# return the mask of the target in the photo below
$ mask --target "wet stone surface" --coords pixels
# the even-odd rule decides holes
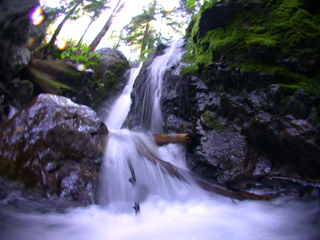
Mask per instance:
[[[0,173],[3,179],[20,182],[24,190],[31,189],[42,197],[51,198],[62,198],[67,201],[79,203],[85,205],[90,204],[95,201],[95,190],[98,183],[98,175],[108,130],[93,110],[86,106],[76,104],[67,98],[48,94],[41,94],[31,102],[27,108],[22,110],[12,119],[1,126],[0,163]]]

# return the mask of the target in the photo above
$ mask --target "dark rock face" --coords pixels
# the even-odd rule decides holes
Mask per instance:
[[[1,1],[0,10],[0,77],[0,94],[1,98],[0,103],[0,123],[4,122],[8,119],[12,117],[14,112],[31,99],[34,91],[33,85],[27,78],[20,78],[19,71],[28,64],[30,57],[30,52],[40,45],[45,37],[45,30],[46,26],[45,21],[38,25],[34,25],[30,17],[30,13],[40,4],[38,0],[19,1],[17,0],[5,0]]]
[[[16,70],[20,70],[27,64],[30,59],[30,47],[35,48],[37,44],[41,43],[45,36],[45,24],[43,23],[37,26],[34,26],[31,21],[30,16],[31,11],[40,4],[38,0],[19,1],[17,0],[1,0],[0,15],[0,23],[1,27],[0,34],[0,45],[1,43],[0,54],[1,58],[0,69],[9,68]],[[34,43],[32,46],[29,39],[33,39]]]
[[[0,165],[0,175],[5,179],[19,182],[23,184],[24,189],[31,189],[42,197],[53,198],[57,197],[72,202],[77,202],[83,205],[90,204],[95,198],[95,192],[97,185],[99,168],[101,163],[104,146],[108,131],[106,127],[97,116],[95,112],[88,107],[83,105],[78,105],[66,98],[47,94],[41,94],[31,102],[28,108],[22,110],[12,119],[1,126],[1,132],[0,136],[1,140],[0,151],[1,158]]]

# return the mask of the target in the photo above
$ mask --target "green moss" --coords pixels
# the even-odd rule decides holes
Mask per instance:
[[[94,74],[87,84],[87,85],[83,90],[88,94],[92,96],[91,102],[91,106],[94,108],[99,104],[105,99],[113,93],[120,90],[120,86],[121,86],[120,82],[122,78],[125,71],[131,67],[127,61],[119,61],[110,66],[109,66],[107,70],[101,68],[99,64],[93,66]]]
[[[53,76],[51,77],[56,81],[62,84],[68,85],[74,87],[81,85],[83,77],[83,74],[75,69],[75,68],[67,64],[62,60],[44,60],[42,61],[37,61],[34,63],[37,67],[36,68],[41,70],[41,71],[49,76]]]
[[[320,15],[315,14],[313,15],[305,9],[301,8],[306,4],[301,0],[271,0],[273,1],[262,0],[259,2],[246,0],[238,4],[240,8],[246,5],[255,4],[252,10],[235,15],[227,22],[225,27],[208,31],[200,30],[199,25],[202,13],[199,13],[194,16],[187,30],[187,37],[193,44],[187,43],[190,47],[184,57],[184,62],[193,63],[200,68],[196,69],[200,74],[204,70],[212,63],[223,60],[228,62],[229,65],[235,68],[240,68],[242,72],[250,72],[252,76],[257,76],[257,82],[260,75],[265,73],[274,75],[274,83],[280,83],[292,88],[302,88],[311,92],[316,92],[320,85],[315,75],[320,71],[311,73],[294,72],[283,63],[283,59],[293,59],[299,62],[303,62],[309,59],[313,59],[316,54],[320,52]],[[193,73],[197,67],[193,66],[182,70],[186,73]]]
[[[43,74],[42,74],[36,70],[30,70],[34,76],[35,78],[34,77],[35,84],[39,86],[43,91],[50,93],[59,95],[60,93],[61,95],[61,90],[62,88],[67,89],[71,89],[68,85],[61,83],[58,82]]]
[[[62,70],[62,73],[66,76],[68,76],[68,79],[63,79],[67,84],[71,84],[75,86],[79,85],[83,81],[81,81],[83,78],[83,74],[81,72],[77,71],[73,70],[75,69],[71,69],[65,68],[67,69]]]
[[[183,75],[194,75],[194,76],[198,75],[199,69],[197,65],[188,65],[190,66],[182,67],[180,73]]]
[[[253,34],[247,37],[245,42],[247,49],[260,47],[263,49],[277,48],[277,42],[275,38],[271,36],[271,37],[265,34]]]
[[[112,66],[111,64],[110,70],[111,72],[115,72],[117,74],[121,73],[126,70],[130,68],[130,66],[128,62],[129,61],[117,61],[119,62],[115,62]]]
[[[194,54],[195,47],[194,43],[189,39],[187,39],[186,47],[186,51],[185,52],[182,56],[182,61],[186,63],[194,63],[195,61],[195,52]]]
[[[201,117],[204,125],[209,128],[216,130],[222,130],[226,129],[226,126],[225,126],[221,124],[208,112],[207,112],[203,114],[202,113]]]

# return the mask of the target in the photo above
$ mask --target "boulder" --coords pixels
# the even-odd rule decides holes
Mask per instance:
[[[82,205],[91,204],[95,199],[95,192],[97,188],[98,180],[98,175],[104,149],[106,139],[108,132],[107,128],[97,116],[95,112],[87,106],[75,104],[68,98],[47,94],[41,94],[32,101],[27,108],[22,110],[13,118],[1,126],[1,130],[0,137],[1,141],[0,148],[0,175],[3,179],[19,182],[23,185],[24,190],[30,189],[43,197],[52,198],[61,198],[67,201],[80,203]]]
[[[102,78],[103,80],[107,80],[109,77],[109,83],[110,81],[110,77],[117,75],[118,76],[122,75],[126,69],[130,68],[130,65],[123,53],[116,49],[108,48],[101,48],[94,52],[100,55],[100,64],[96,67],[98,68],[94,68]],[[108,84],[108,82],[105,83]]]
[[[121,61],[127,61],[127,60],[123,53],[115,49],[109,48],[102,48],[97,50],[96,49],[95,53],[99,54],[101,58],[100,57],[101,62],[105,67],[106,70],[111,67],[114,63]]]
[[[130,68],[130,65],[123,53],[115,49],[107,48],[98,49],[98,50],[94,52],[100,55],[100,63],[92,67],[94,71],[92,82],[88,88],[92,98],[91,104],[94,109],[96,109],[100,106],[103,101],[108,101],[120,93],[126,83],[126,79],[125,75],[126,71]]]

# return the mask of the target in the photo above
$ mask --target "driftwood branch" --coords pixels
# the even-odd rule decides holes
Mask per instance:
[[[241,191],[237,191],[228,189],[222,186],[217,183],[210,182],[194,173],[181,169],[175,166],[170,163],[163,160],[141,149],[138,149],[139,153],[146,158],[155,164],[159,164],[162,170],[172,176],[177,178],[182,181],[189,183],[182,175],[188,175],[192,177],[199,185],[199,186],[205,190],[234,199],[241,200],[249,199],[254,200],[270,200],[273,198],[247,192]]]
[[[130,177],[129,181],[133,186],[134,188],[136,184],[136,178],[134,170],[132,164],[130,160],[128,160],[128,163],[131,174],[131,179]],[[135,201],[134,200],[134,205],[133,207],[135,211],[136,216],[140,211],[140,207],[139,202]]]

